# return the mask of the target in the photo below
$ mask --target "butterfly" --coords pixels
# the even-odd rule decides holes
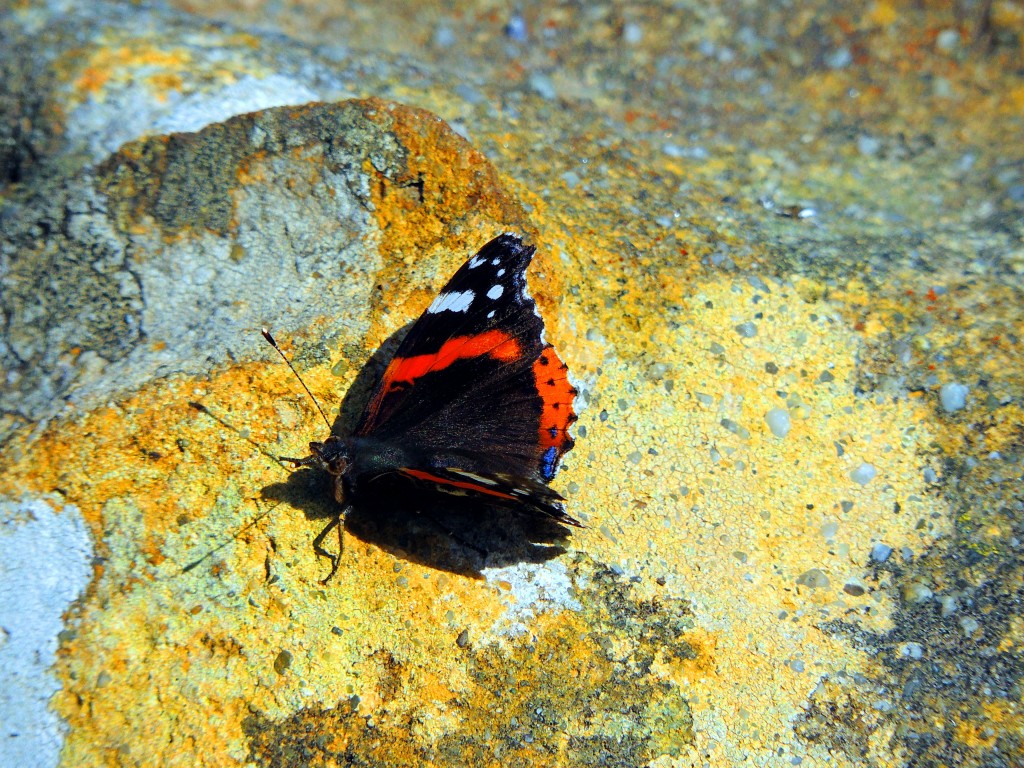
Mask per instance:
[[[564,454],[575,445],[568,428],[577,420],[573,407],[577,390],[570,382],[567,368],[544,337],[544,324],[527,289],[526,270],[536,250],[513,233],[497,235],[462,265],[410,329],[371,394],[352,434],[309,443],[310,456],[302,458],[280,457],[295,467],[315,467],[330,473],[339,513],[313,542],[317,553],[332,560],[326,584],[337,570],[340,558],[320,547],[325,535],[337,526],[340,547],[344,517],[351,507],[402,482],[428,491],[460,495],[511,508],[528,517],[581,528],[582,524],[564,511],[564,498],[549,486]],[[268,331],[263,335],[277,348]]]

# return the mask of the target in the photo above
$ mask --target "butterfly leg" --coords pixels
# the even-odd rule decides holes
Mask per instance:
[[[344,527],[343,523],[347,508],[333,518],[320,532],[313,541],[314,552],[319,556],[328,558],[331,562],[331,569],[327,576],[321,580],[321,584],[327,584],[337,571],[339,566],[343,547],[343,535]],[[339,549],[337,555],[330,552],[322,546],[324,539],[335,528],[338,532]]]

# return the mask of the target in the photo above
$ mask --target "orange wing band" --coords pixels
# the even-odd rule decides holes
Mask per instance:
[[[542,454],[553,447],[559,456],[572,446],[573,442],[566,429],[577,419],[572,406],[577,391],[567,379],[567,367],[558,357],[553,347],[548,346],[544,349],[534,364],[533,368],[537,390],[542,400],[542,411],[539,428],[539,444]]]
[[[393,359],[386,370],[383,379],[385,391],[396,383],[412,384],[415,380],[433,371],[441,370],[461,359],[483,356],[489,356],[500,361],[514,361],[521,353],[520,345],[515,337],[496,329],[474,335],[455,337],[444,343],[438,351],[434,353]]]

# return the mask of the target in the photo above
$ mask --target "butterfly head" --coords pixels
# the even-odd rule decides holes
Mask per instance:
[[[332,434],[323,442],[314,441],[309,444],[311,454],[309,463],[319,467],[334,475],[339,476],[345,473],[350,463],[350,453],[347,441]]]
[[[317,467],[331,474],[334,478],[335,498],[340,503],[344,503],[345,497],[344,489],[345,485],[344,479],[351,465],[351,449],[349,441],[335,435],[330,435],[324,442],[314,441],[309,443],[310,455],[301,459],[282,457],[282,460],[292,462],[295,468],[312,466]]]

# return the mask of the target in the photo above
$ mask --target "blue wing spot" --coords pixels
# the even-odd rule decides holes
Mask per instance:
[[[557,448],[551,445],[544,453],[541,458],[541,472],[545,480],[550,480],[554,477],[555,471],[555,461],[557,454]]]
[[[556,427],[553,427],[549,428],[549,433],[552,439],[556,438],[558,433],[558,428]]]

